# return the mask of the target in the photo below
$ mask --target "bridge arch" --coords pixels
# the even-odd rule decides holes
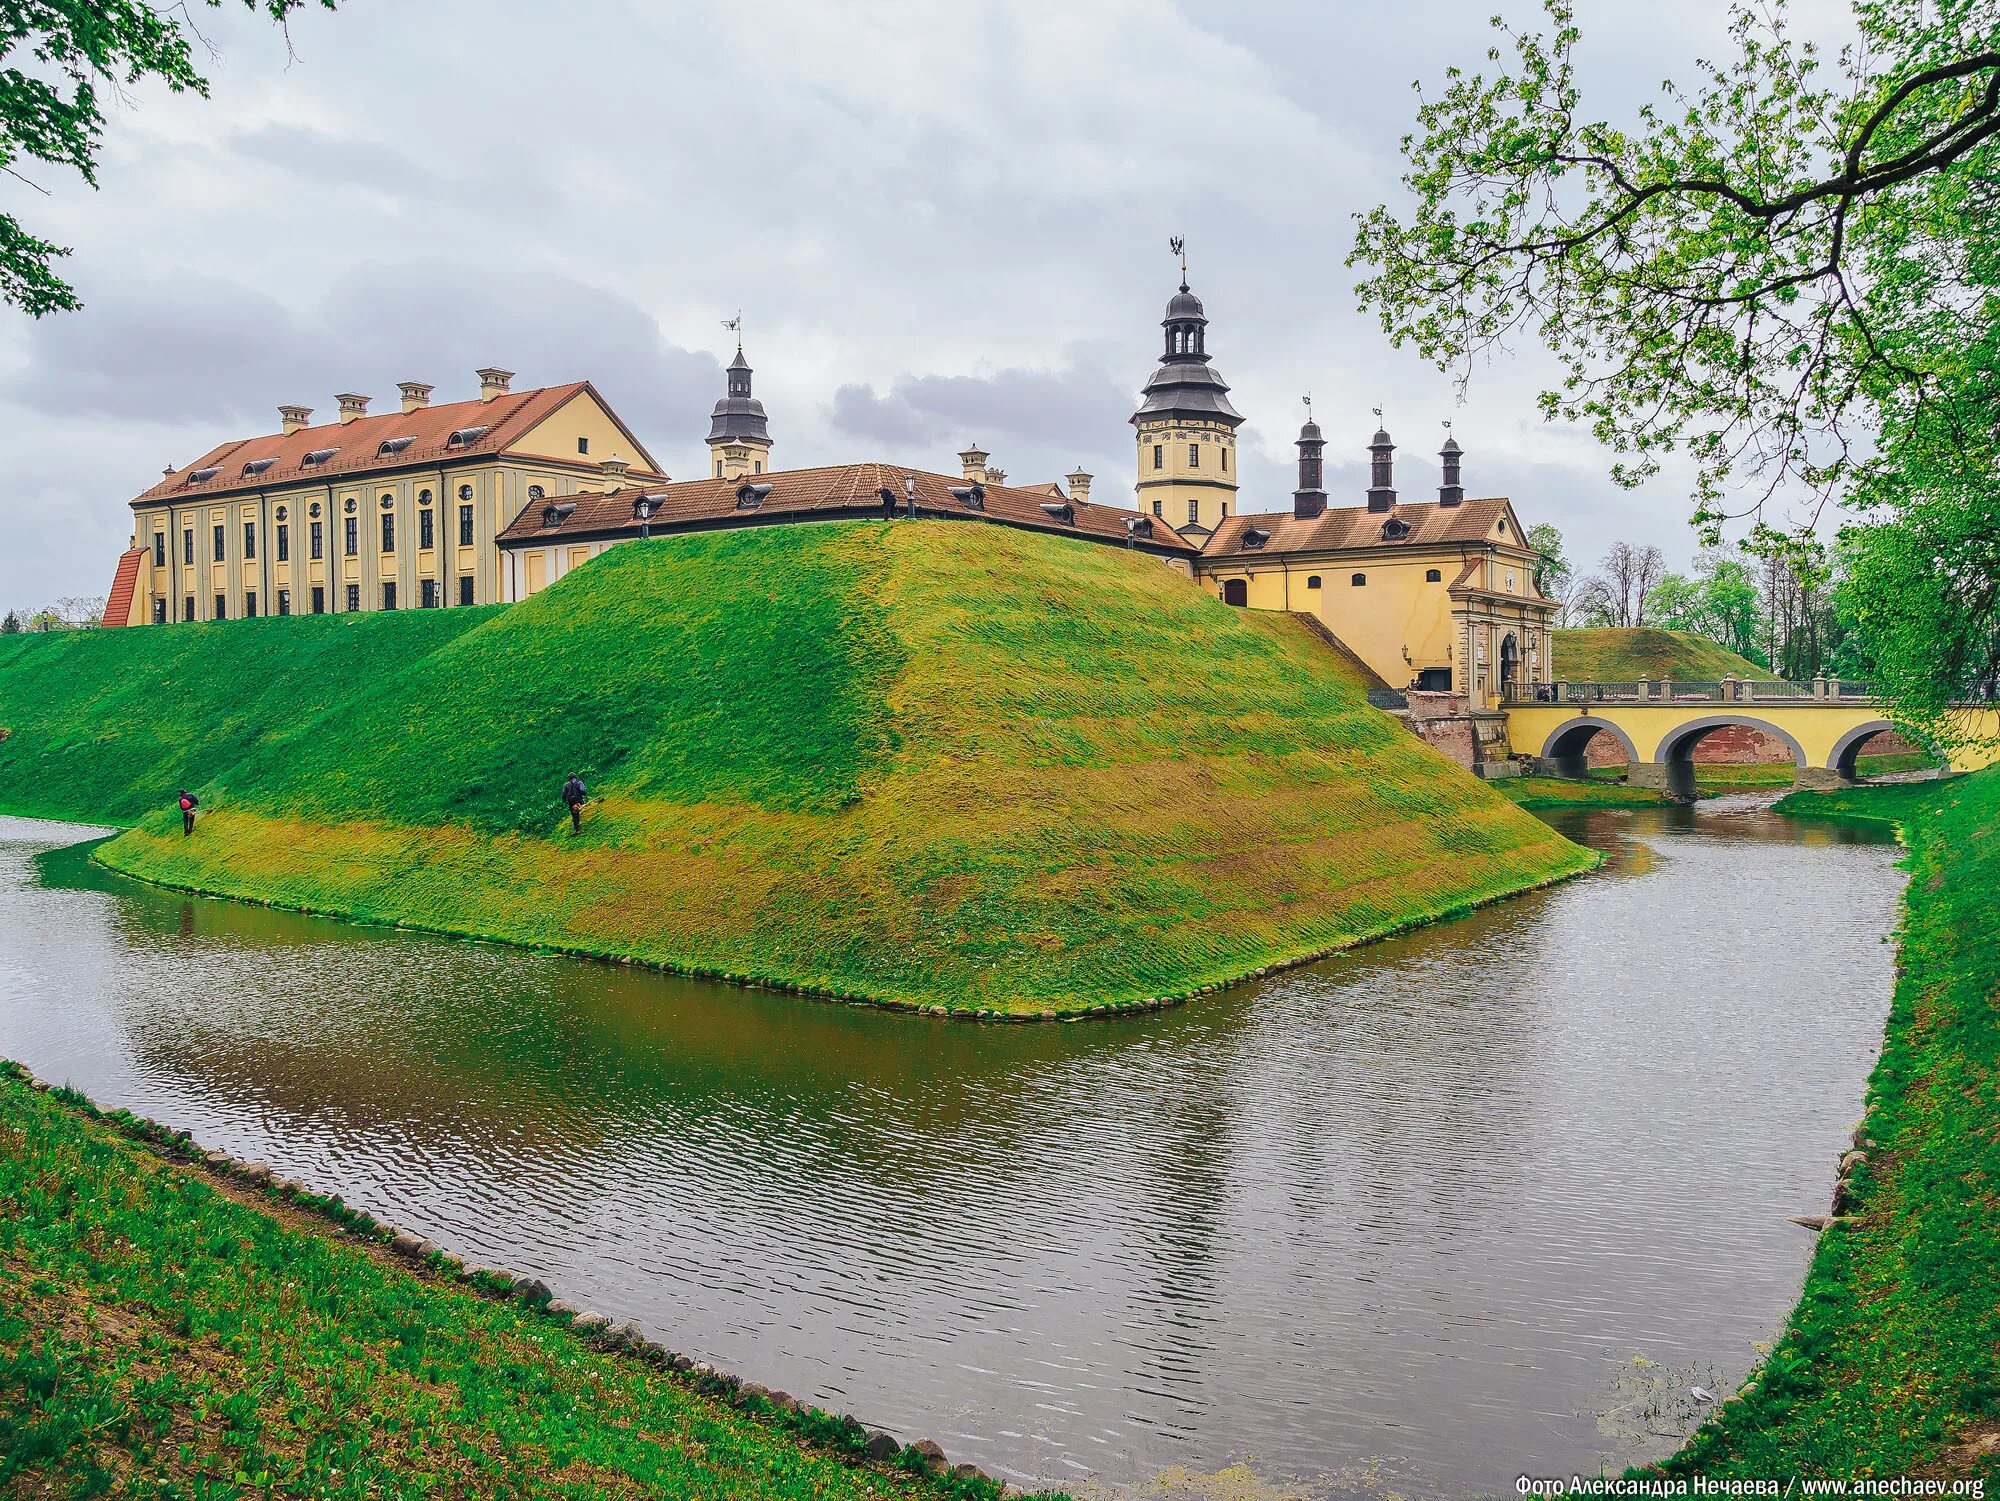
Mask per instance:
[[[1883,718],[1857,724],[1838,738],[1829,755],[1827,766],[1845,780],[1856,780],[1856,758],[1864,742],[1882,733],[1895,733],[1935,754],[1933,743],[1910,727]]]
[[[1745,715],[1719,714],[1698,717],[1676,725],[1663,735],[1654,758],[1664,768],[1663,783],[1670,796],[1691,797],[1695,794],[1695,775],[1692,753],[1697,743],[1712,731],[1728,727],[1745,727],[1756,730],[1783,744],[1793,756],[1795,768],[1802,771],[1812,763],[1797,739],[1791,733],[1767,720]]]
[[[1641,759],[1629,734],[1621,727],[1603,718],[1580,716],[1564,721],[1548,733],[1541,752],[1542,757],[1555,763],[1557,775],[1582,778],[1588,771],[1588,742],[1598,734],[1610,735],[1623,746],[1629,763],[1638,763]]]

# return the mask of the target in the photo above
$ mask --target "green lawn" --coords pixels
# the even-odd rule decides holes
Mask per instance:
[[[862,1459],[857,1428],[818,1412],[783,1410],[760,1398],[731,1402],[657,1362],[598,1348],[554,1313],[410,1269],[358,1234],[303,1210],[235,1201],[195,1167],[141,1144],[65,1097],[33,1091],[0,1066],[0,1497],[81,1498],[103,1495],[211,1501],[267,1496],[327,1498],[794,1498],[829,1501],[993,1496],[990,1484],[924,1475],[911,1451],[883,1466]]]
[[[1717,681],[1730,674],[1742,679],[1772,680],[1777,676],[1711,640],[1691,633],[1652,628],[1559,629],[1551,633],[1552,662],[1557,681],[1634,681],[1643,676],[1652,680]]]
[[[1519,777],[1492,782],[1495,789],[1525,809],[1548,809],[1578,807],[1664,806],[1670,801],[1663,792],[1607,780],[1575,780],[1564,778]]]
[[[100,853],[113,868],[169,884],[360,918],[598,953],[814,991],[965,1010],[1060,1011],[1183,995],[1577,872],[1593,859],[1373,710],[1348,664],[1286,616],[1229,609],[1144,555],[989,525],[869,523],[761,528],[625,544],[507,609],[238,622],[9,641],[0,671],[0,789],[11,810],[138,824]],[[555,790],[576,769],[597,796],[583,838],[569,839]],[[201,830],[183,841],[170,794],[184,780],[202,796]]]
[[[1826,794],[1794,793],[1778,807],[1796,817],[1877,820],[1896,824],[1909,851],[1897,981],[1882,1054],[1870,1081],[1863,1131],[1867,1160],[1854,1169],[1852,1218],[1821,1234],[1797,1308],[1763,1366],[1665,1468],[1674,1475],[1862,1477],[1934,1472],[2000,1479],[2000,1327],[2000,978],[1994,914],[2000,910],[2000,768],[1960,778]]]

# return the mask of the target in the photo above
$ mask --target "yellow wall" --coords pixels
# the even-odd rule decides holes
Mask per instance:
[[[509,445],[509,453],[521,456],[546,456],[572,463],[595,464],[612,457],[621,458],[635,468],[652,468],[653,461],[643,448],[620,428],[610,411],[588,390],[584,389]],[[587,451],[579,449],[578,439],[587,441]]]
[[[708,444],[710,463],[709,477],[729,479],[737,479],[766,472],[770,469],[769,455],[771,444],[760,444],[744,440],[716,440]]]
[[[1657,762],[1662,744],[1677,730],[1697,720],[1721,717],[1759,727],[1772,726],[1797,740],[1808,768],[1830,768],[1835,746],[1850,730],[1885,718],[1879,706],[1804,701],[1797,704],[1692,702],[1680,705],[1597,705],[1587,717],[1580,712],[1584,706],[1566,704],[1509,708],[1508,712],[1509,738],[1517,754],[1539,755],[1556,730],[1583,717],[1625,732],[1641,762]],[[1954,770],[1977,770],[2000,759],[1991,751],[1968,751],[1952,755]],[[1985,709],[1972,714],[1974,732],[1990,737],[2000,733],[2000,712]]]
[[[1136,490],[1140,509],[1159,516],[1179,531],[1194,525],[1212,532],[1225,516],[1236,513],[1237,459],[1235,435],[1226,425],[1179,421],[1145,426],[1138,429]],[[1190,522],[1189,502],[1197,505],[1196,521]],[[1154,447],[1160,447],[1160,467],[1155,468]]]

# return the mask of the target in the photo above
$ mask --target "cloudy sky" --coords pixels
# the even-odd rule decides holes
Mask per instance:
[[[1176,279],[1166,240],[1183,233],[1211,321],[1209,347],[1245,414],[1244,510],[1287,505],[1301,393],[1310,391],[1329,438],[1329,486],[1360,498],[1371,407],[1386,409],[1405,495],[1428,495],[1445,419],[1465,446],[1472,493],[1513,495],[1526,521],[1553,520],[1584,560],[1621,535],[1689,554],[1685,476],[1624,493],[1588,434],[1543,425],[1532,404],[1547,365],[1530,350],[1479,372],[1466,399],[1357,309],[1345,260],[1354,214],[1396,194],[1413,81],[1481,57],[1493,8],[1530,20],[1524,0],[1430,0],[1390,7],[1318,0],[734,0],[730,3],[349,0],[295,20],[290,41],[237,7],[202,14],[211,100],[141,89],[111,114],[98,192],[43,170],[48,197],[0,179],[0,205],[76,252],[65,267],[87,307],[38,321],[0,311],[0,419],[11,482],[0,506],[0,605],[103,592],[129,529],[128,498],[221,440],[275,430],[278,403],[306,403],[330,420],[337,390],[393,401],[398,379],[434,382],[439,400],[475,395],[474,368],[496,363],[527,385],[590,377],[676,477],[703,473],[701,439],[731,346],[720,321],[741,307],[781,466],[868,458],[952,470],[955,449],[977,439],[1018,482],[1092,469],[1098,499],[1128,499],[1134,462],[1128,415],[1159,346],[1158,318]],[[1718,41],[1720,10],[1691,21],[1672,7],[1580,0],[1590,81],[1615,116]]]

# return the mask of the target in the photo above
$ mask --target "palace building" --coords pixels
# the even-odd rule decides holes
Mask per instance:
[[[282,406],[279,433],[222,445],[135,498],[133,546],[121,559],[105,624],[123,625],[517,601],[622,541],[697,531],[842,519],[943,519],[1008,526],[1130,549],[1156,559],[1231,606],[1300,614],[1383,686],[1434,696],[1432,712],[1477,717],[1493,709],[1508,684],[1552,682],[1548,643],[1555,607],[1534,585],[1536,556],[1509,499],[1466,497],[1458,442],[1443,444],[1436,498],[1405,502],[1396,488],[1393,442],[1384,428],[1370,442],[1370,485],[1354,504],[1334,505],[1324,486],[1324,434],[1310,419],[1298,437],[1298,484],[1285,508],[1241,508],[1235,434],[1244,421],[1206,350],[1207,317],[1184,275],[1163,317],[1164,350],[1131,418],[1136,437],[1135,509],[1096,502],[1081,468],[1055,482],[1013,486],[976,443],[959,453],[959,476],[870,461],[782,471],[771,467],[773,440],[740,340],[706,436],[711,471],[700,480],[672,482],[588,381],[513,393],[509,371],[480,370],[480,398],[432,406],[430,385],[403,383],[401,412],[369,417],[365,396],[338,396],[340,422],[309,427],[309,409]]]

